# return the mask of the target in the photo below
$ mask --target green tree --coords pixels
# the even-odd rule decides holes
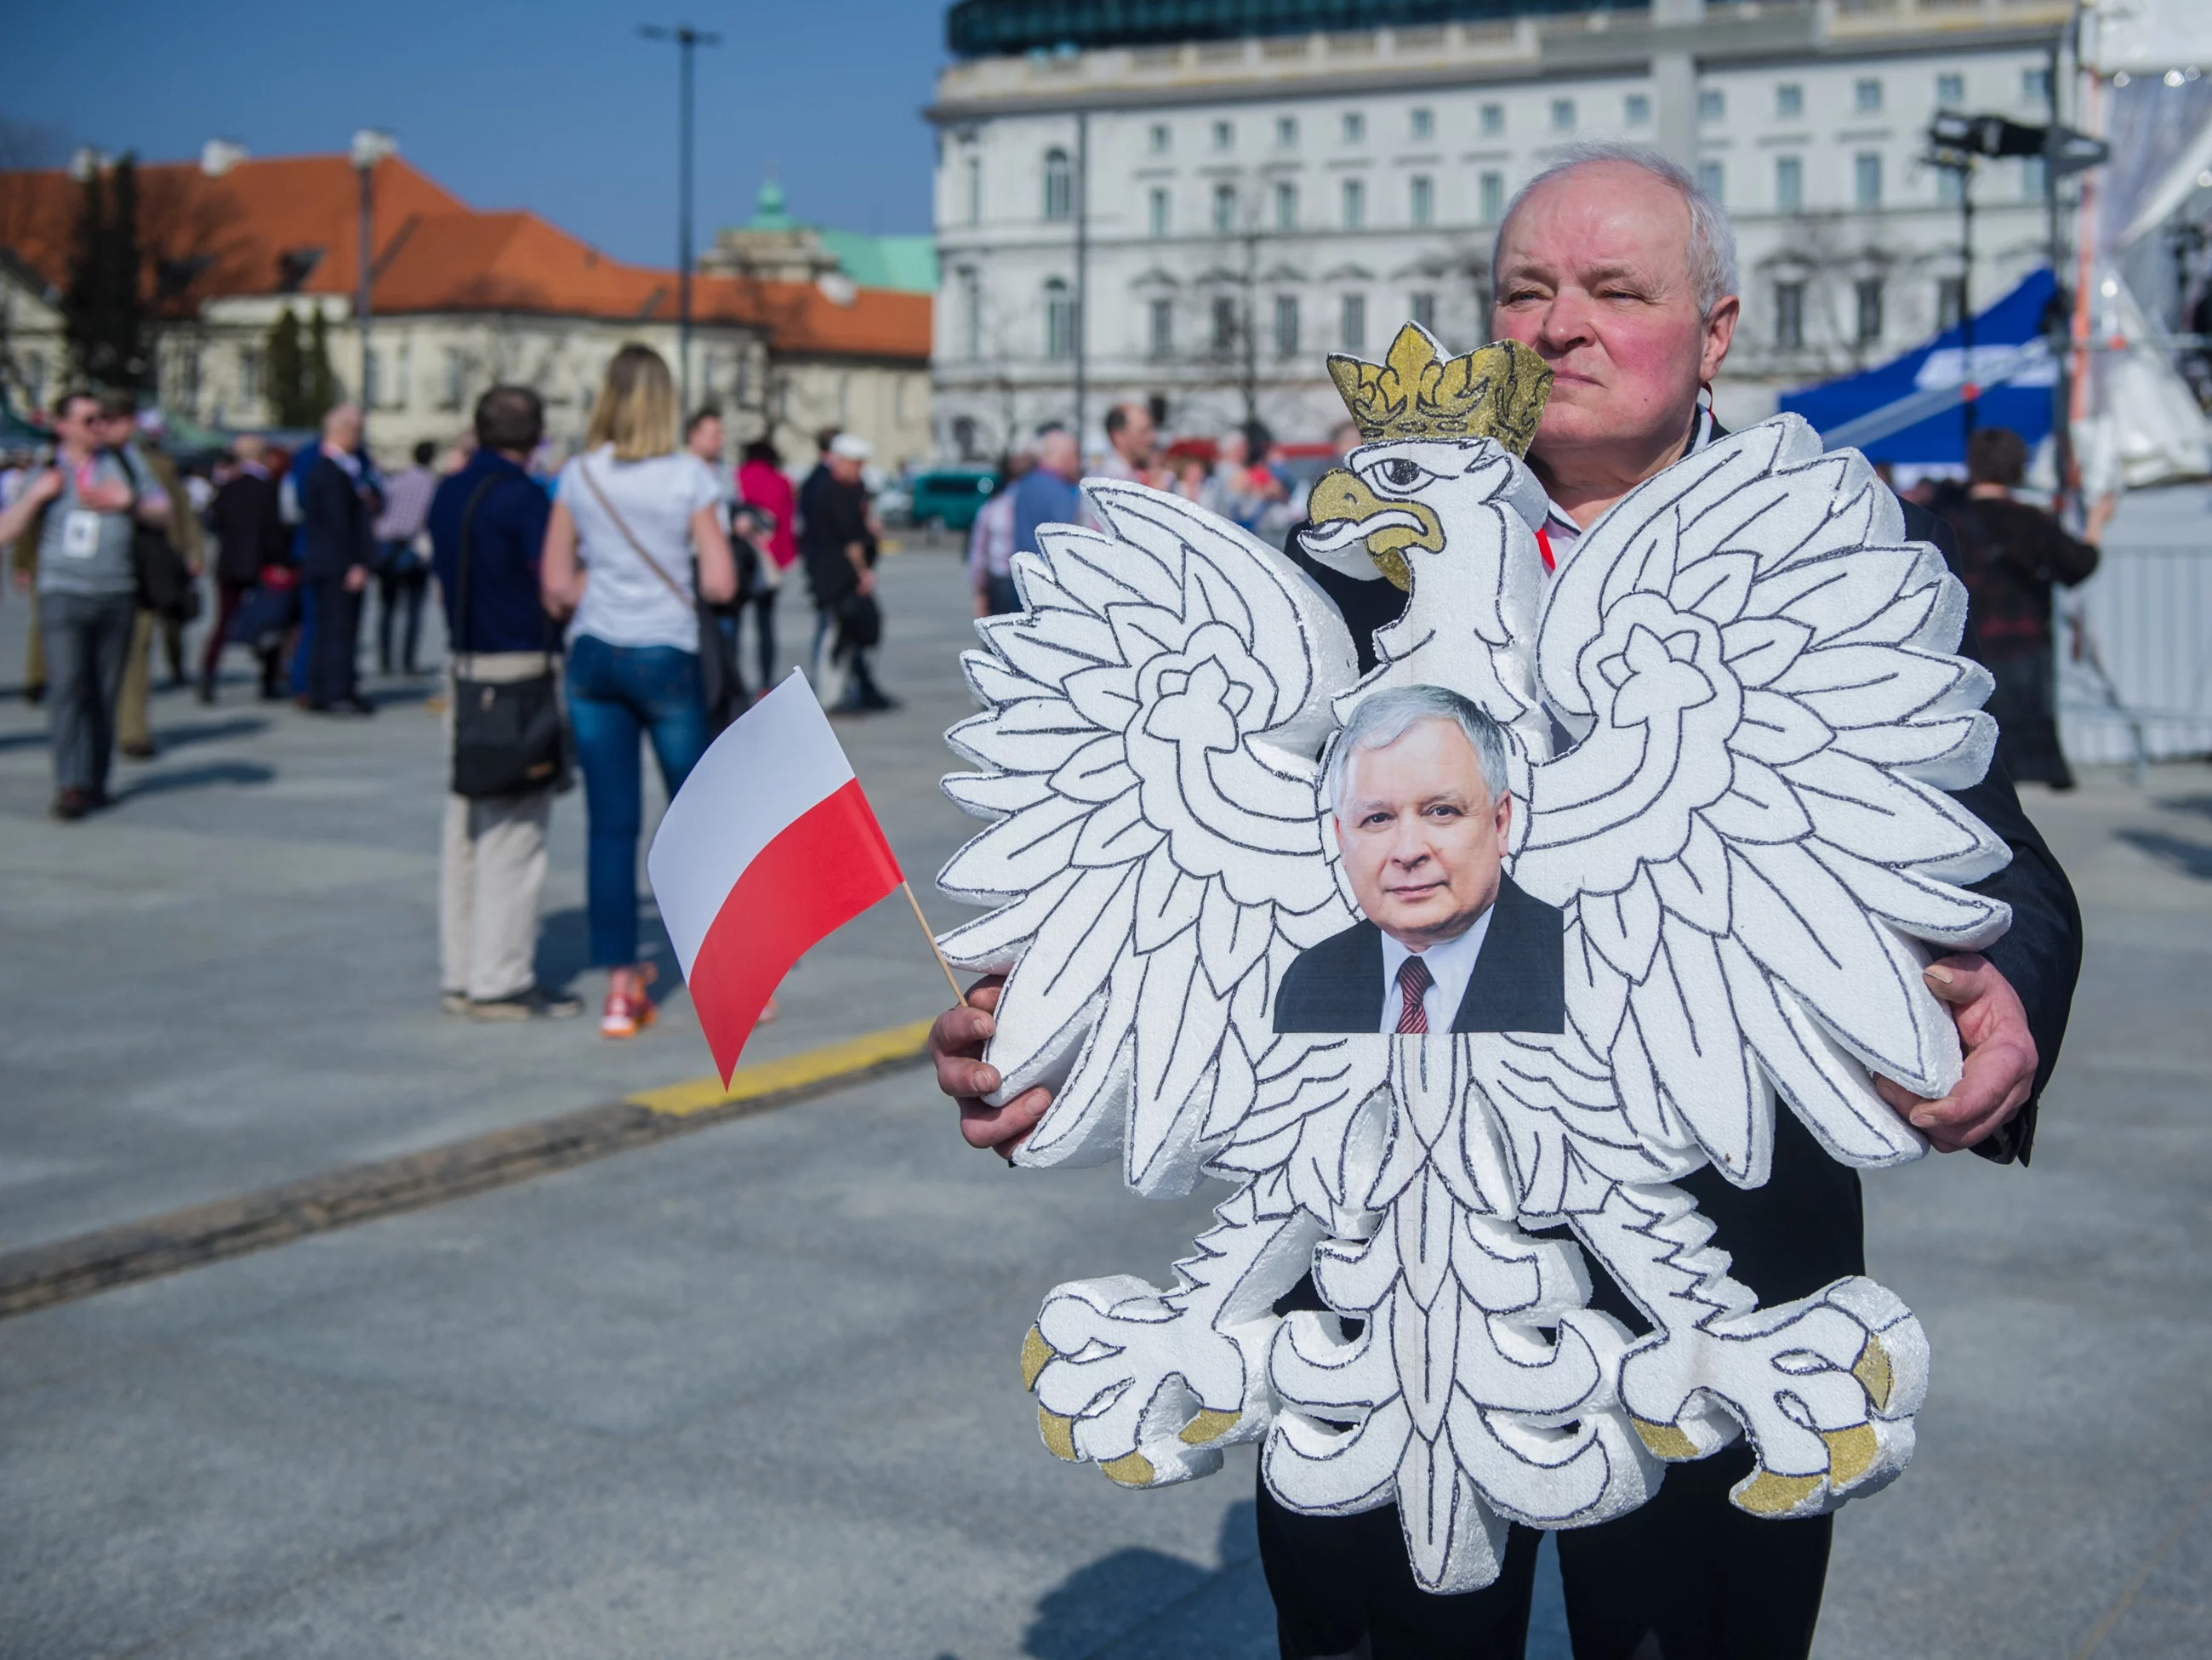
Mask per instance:
[[[282,308],[266,338],[264,365],[264,394],[270,417],[276,426],[289,428],[306,424],[301,418],[303,359],[298,318],[288,304]]]
[[[76,233],[62,307],[67,341],[78,374],[91,383],[133,391],[147,389],[152,379],[138,227],[137,184],[134,160],[128,153],[107,169],[94,167],[82,181]]]
[[[328,356],[326,321],[319,307],[312,312],[304,346],[299,319],[289,304],[282,308],[266,338],[264,360],[265,396],[273,423],[289,429],[313,429],[337,400],[335,378]]]

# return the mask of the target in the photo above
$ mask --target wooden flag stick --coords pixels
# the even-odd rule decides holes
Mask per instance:
[[[908,881],[902,879],[901,885],[908,900],[917,922],[929,942],[932,951],[962,1007],[969,1006],[965,994],[948,963],[939,948],[933,933],[930,928]]]

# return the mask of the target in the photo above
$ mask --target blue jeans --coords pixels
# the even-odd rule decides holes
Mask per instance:
[[[668,794],[672,800],[708,745],[696,654],[673,647],[620,648],[589,635],[579,635],[570,645],[566,685],[574,739],[585,783],[587,816],[587,903],[592,961],[596,967],[625,967],[638,962],[637,845],[643,816],[640,731],[650,739]]]

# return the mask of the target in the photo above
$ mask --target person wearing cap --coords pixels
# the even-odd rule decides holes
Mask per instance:
[[[897,706],[874,682],[868,655],[880,633],[874,567],[878,552],[862,474],[864,465],[872,453],[872,446],[855,434],[839,432],[828,435],[823,459],[799,493],[800,543],[817,612],[815,654],[818,687],[821,684],[821,646],[835,629],[831,664],[843,670],[841,694],[829,700],[832,712],[848,714],[887,710]]]

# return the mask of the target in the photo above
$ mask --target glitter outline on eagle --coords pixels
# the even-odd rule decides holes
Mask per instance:
[[[1103,529],[1051,526],[1012,567],[1024,611],[981,622],[964,672],[986,711],[947,734],[979,770],[943,782],[962,809],[993,821],[944,867],[945,892],[998,908],[941,938],[953,963],[1008,974],[989,1050],[1006,1098],[1041,1083],[1056,1098],[1015,1161],[1032,1167],[1122,1161],[1140,1195],[1181,1195],[1203,1174],[1237,1184],[1167,1291],[1125,1274],[1054,1289],[1021,1351],[1048,1448],[1137,1487],[1212,1474],[1226,1444],[1258,1440],[1270,1489],[1294,1511],[1345,1515],[1397,1503],[1416,1579],[1439,1593],[1491,1584],[1513,1520],[1545,1529],[1598,1523],[1640,1505],[1671,1462],[1705,1457],[1746,1433],[1757,1455],[1733,1502],[1761,1517],[1814,1516],[1893,1481],[1910,1459],[1929,1362],[1921,1327],[1897,1297],[1863,1276],[1762,1308],[1677,1181],[1708,1161],[1743,1188],[1767,1179],[1778,1096],[1836,1159],[1863,1168],[1915,1159],[1927,1144],[1875,1093],[1870,1072],[1940,1097],[1961,1071],[1954,1025],[1920,978],[1935,951],[1979,948],[2009,926],[2008,908],[1963,888],[2005,864],[2006,847],[1944,792],[1979,780],[1995,745],[1985,671],[1958,657],[1965,594],[1857,452],[1825,453],[1804,421],[1786,414],[1716,442],[1643,483],[1590,526],[1545,592],[1535,537],[1546,499],[1524,463],[1551,372],[1511,342],[1453,358],[1409,323],[1379,366],[1336,356],[1328,365],[1365,441],[1315,486],[1303,546],[1325,566],[1406,592],[1364,676],[1337,608],[1285,555],[1182,498],[1097,478],[1083,486]],[[1354,918],[1322,788],[1332,737],[1362,697],[1413,683],[1451,687],[1504,728],[1516,814],[1507,869],[1522,889],[1565,912],[1566,1031],[1406,1037],[1275,1033],[1269,1012],[1290,961]],[[1651,1322],[1644,1336],[1589,1307],[1589,1251]],[[1272,1311],[1309,1271],[1331,1313]]]

